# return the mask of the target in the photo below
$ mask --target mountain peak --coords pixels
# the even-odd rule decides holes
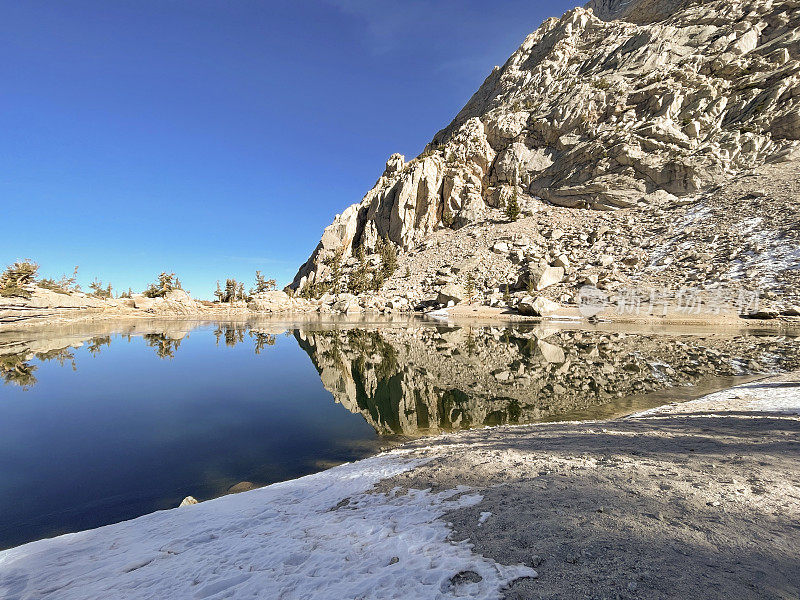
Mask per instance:
[[[452,122],[435,135],[423,154],[408,162],[393,157],[382,176],[361,202],[348,208],[327,228],[316,251],[300,269],[291,287],[325,284],[331,280],[330,260],[335,256],[351,263],[358,247],[372,253],[382,238],[408,252],[436,233],[486,221],[492,210],[501,210],[513,196],[526,206],[601,210],[642,209],[659,202],[692,197],[760,165],[794,159],[800,152],[800,13],[797,0],[716,0],[704,3],[691,0],[593,0],[589,4],[543,22],[501,66],[494,69]]]

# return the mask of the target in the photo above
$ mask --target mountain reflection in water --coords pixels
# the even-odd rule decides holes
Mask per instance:
[[[794,335],[712,334],[627,333],[622,331],[565,329],[546,325],[445,326],[412,320],[399,323],[312,322],[308,323],[249,322],[215,323],[211,325],[217,346],[251,345],[255,354],[267,353],[279,335],[293,336],[315,366],[323,384],[336,401],[352,413],[361,415],[381,435],[419,436],[480,426],[529,423],[566,417],[591,417],[592,409],[618,400],[671,388],[696,384],[713,377],[729,377],[800,368],[800,346]],[[160,359],[171,360],[180,350],[182,340],[196,327],[207,324],[153,321],[126,326],[94,324],[82,328],[107,329],[102,333],[81,333],[81,325],[44,332],[8,332],[0,335],[0,375],[5,383],[28,388],[36,384],[37,360],[78,368],[72,349],[85,344],[90,356],[97,356],[113,342],[140,337]]]

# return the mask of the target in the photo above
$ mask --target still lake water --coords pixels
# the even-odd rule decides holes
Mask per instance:
[[[176,506],[188,494],[202,500],[220,496],[242,481],[259,486],[316,472],[335,464],[360,459],[404,439],[472,427],[613,416],[731,384],[748,374],[800,368],[800,345],[795,335],[720,334],[672,331],[642,333],[598,328],[585,330],[536,325],[474,325],[462,327],[412,320],[355,323],[350,321],[212,323],[165,321],[90,323],[0,334],[0,549],[62,533],[91,528]]]

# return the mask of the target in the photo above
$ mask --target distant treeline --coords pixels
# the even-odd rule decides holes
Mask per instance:
[[[58,293],[69,294],[83,291],[77,281],[78,266],[76,266],[70,276],[62,275],[59,279],[49,278],[38,278],[39,264],[29,259],[25,259],[7,266],[0,276],[0,297],[18,297],[27,299],[32,297],[31,286],[37,286]],[[229,277],[223,290],[218,280],[214,296],[218,302],[248,301],[256,294],[276,290],[276,279],[267,279],[258,269],[255,274],[255,285],[246,291],[245,284]],[[155,282],[149,284],[142,293],[145,297],[156,298],[165,296],[171,291],[183,289],[181,282],[174,272],[164,272],[158,275]],[[134,295],[131,288],[115,296],[112,285],[95,278],[89,285],[88,295],[102,299],[115,298],[129,298]]]

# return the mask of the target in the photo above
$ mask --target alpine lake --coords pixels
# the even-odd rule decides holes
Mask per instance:
[[[606,324],[450,323],[412,318],[343,320],[325,319],[218,322],[165,320],[99,321],[0,332],[0,548],[134,518],[153,511],[173,508],[190,495],[201,501],[314,473],[340,463],[361,459],[409,439],[478,427],[614,418],[674,401],[682,401],[767,374],[800,368],[800,333],[654,328],[644,330]]]

